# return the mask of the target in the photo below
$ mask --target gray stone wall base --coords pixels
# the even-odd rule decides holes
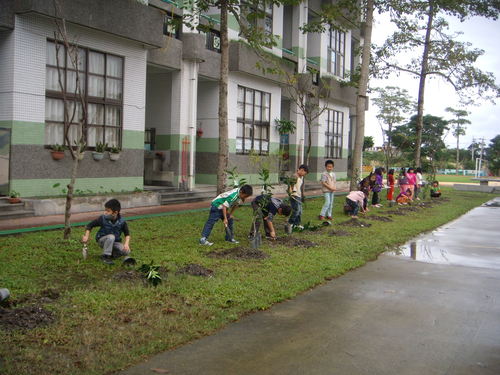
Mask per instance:
[[[33,210],[35,216],[43,216],[64,214],[65,210],[66,198],[53,198],[51,199],[29,199],[24,200],[27,208]],[[129,208],[151,206],[157,206],[161,204],[161,195],[157,192],[140,192],[142,193],[121,194],[114,197],[120,201],[122,209]],[[115,198],[112,196],[101,196],[74,197],[72,204],[71,213],[76,213],[96,211],[104,211],[104,203],[110,199]]]
[[[464,191],[468,191],[485,192],[487,193],[500,192],[500,187],[481,185],[461,184],[454,184],[453,186],[455,190]]]

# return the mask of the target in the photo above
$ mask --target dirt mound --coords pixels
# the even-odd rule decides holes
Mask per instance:
[[[6,309],[0,308],[0,327],[11,330],[16,329],[31,329],[52,323],[56,320],[53,312],[46,310],[39,306],[29,306],[15,309]]]
[[[60,293],[58,290],[49,288],[40,292],[36,294],[27,294],[20,297],[11,301],[11,305],[26,304],[38,304],[51,303],[60,298]]]
[[[366,222],[358,219],[352,218],[351,219],[341,223],[338,225],[353,227],[370,227],[372,224]]]
[[[331,236],[350,236],[352,235],[348,232],[343,230],[333,230],[329,232],[330,237]]]
[[[372,220],[384,222],[392,222],[394,221],[390,218],[385,216],[369,215],[371,216],[366,216],[365,219],[370,220]]]
[[[273,245],[282,245],[284,244],[288,246],[299,247],[303,247],[308,248],[317,246],[317,244],[311,241],[304,239],[297,238],[289,236],[283,236],[285,237],[280,237],[276,239],[277,240],[270,243]]]
[[[144,277],[141,273],[135,270],[125,270],[127,271],[122,271],[114,274],[111,279],[122,281],[135,281],[143,279]]]
[[[402,209],[406,211],[415,212],[419,210],[417,207],[407,206],[403,208]]]
[[[220,252],[214,251],[208,253],[207,256],[214,258],[221,258],[244,259],[264,259],[269,257],[269,255],[259,250],[246,247],[234,247],[236,248],[227,249]]]
[[[393,210],[386,211],[386,214],[391,215],[395,215],[404,216],[407,214],[399,209],[395,209]]]
[[[176,272],[176,275],[185,274],[196,276],[213,277],[214,273],[214,271],[197,264],[189,264],[184,267],[180,269]]]

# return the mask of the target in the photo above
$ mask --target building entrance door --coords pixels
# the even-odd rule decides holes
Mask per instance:
[[[9,190],[9,175],[10,141],[10,137],[11,129],[5,128],[0,127],[0,195],[7,195]]]

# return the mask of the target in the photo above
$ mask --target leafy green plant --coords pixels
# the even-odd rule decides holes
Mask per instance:
[[[294,121],[281,119],[275,119],[275,123],[278,131],[281,134],[294,134],[296,129],[296,125]]]
[[[228,179],[233,187],[240,187],[246,184],[247,184],[247,180],[245,178],[241,178],[239,177],[239,173],[237,171],[237,167],[235,167],[230,170],[225,170],[228,176]]]
[[[144,274],[147,281],[152,285],[156,287],[157,286],[162,282],[162,278],[159,272],[160,266],[158,265],[154,265],[154,261],[152,261],[148,264],[142,264],[138,269],[138,271]]]
[[[317,231],[318,230],[324,226],[323,224],[313,224],[309,221],[301,228],[296,226],[293,228],[293,232],[313,231]]]
[[[66,146],[65,145],[55,144],[51,146],[51,150],[54,151],[58,152],[62,152],[66,150]]]
[[[97,142],[95,146],[95,152],[101,153],[105,152],[108,147],[107,143],[103,143]]]
[[[121,152],[121,148],[117,146],[111,146],[113,147],[109,147],[108,150],[111,153],[117,154]]]
[[[9,193],[9,197],[12,198],[16,198],[20,197],[20,193],[14,190],[11,190]]]

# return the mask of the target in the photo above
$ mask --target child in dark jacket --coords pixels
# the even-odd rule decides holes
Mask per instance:
[[[104,204],[105,209],[104,214],[87,224],[84,236],[82,238],[82,243],[88,243],[90,233],[93,227],[100,227],[96,235],[96,240],[99,246],[103,249],[103,253],[101,256],[101,260],[107,264],[113,264],[112,259],[124,256],[128,256],[130,253],[130,248],[129,244],[130,240],[130,232],[127,224],[120,214],[121,209],[121,205],[119,201],[115,199],[111,199]],[[125,242],[123,244],[121,236],[123,232]]]

